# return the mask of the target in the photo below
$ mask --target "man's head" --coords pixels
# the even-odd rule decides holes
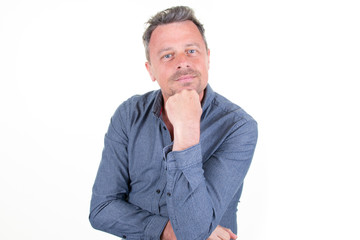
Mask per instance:
[[[209,57],[209,52],[204,34],[204,29],[202,25],[195,17],[192,9],[185,7],[173,7],[157,14],[148,21],[149,25],[143,36],[143,40],[147,58],[146,67],[153,81],[157,81],[161,88],[165,101],[171,96],[183,89],[193,89],[197,91],[201,98],[208,81]]]
[[[208,50],[206,39],[204,34],[205,30],[203,26],[195,16],[194,12],[191,8],[184,6],[179,6],[167,9],[158,13],[147,21],[148,26],[146,30],[143,35],[143,44],[144,44],[147,61],[151,62],[150,61],[149,52],[149,44],[152,33],[155,29],[157,27],[161,25],[177,22],[182,22],[187,20],[191,21],[195,24],[202,36],[206,47]]]

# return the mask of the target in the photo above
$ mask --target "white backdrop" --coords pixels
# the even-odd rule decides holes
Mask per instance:
[[[174,1],[114,1],[56,0],[40,1],[0,0],[0,239],[32,239],[36,240],[83,239],[119,239],[92,229],[88,221],[89,205],[92,186],[100,160],[104,135],[111,117],[118,105],[131,96],[159,88],[156,83],[152,83],[144,67],[145,58],[141,38],[146,20],[158,11],[176,5],[190,5],[204,24],[211,53],[210,82],[213,89],[241,106],[257,120],[259,125],[259,139],[253,162],[247,177],[239,209],[239,239],[253,240],[360,239],[359,150],[360,121],[359,106],[359,88],[356,83],[360,80],[360,10],[358,1],[341,0],[265,1]]]

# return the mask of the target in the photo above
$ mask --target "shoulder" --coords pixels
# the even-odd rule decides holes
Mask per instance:
[[[116,112],[126,111],[127,112],[140,111],[146,109],[151,108],[159,92],[159,90],[154,90],[156,91],[151,91],[141,95],[134,95],[126,100],[118,106]]]
[[[250,148],[255,146],[257,141],[258,135],[258,126],[256,120],[242,108],[219,94],[215,93],[215,95],[212,104],[217,110],[219,113],[225,116],[224,118],[228,120],[229,125],[229,130],[227,133],[227,139],[233,139],[239,143],[245,143]]]
[[[140,107],[141,109],[146,108],[147,108],[153,103],[157,96],[159,92],[159,90],[154,90],[156,91],[151,91],[141,95],[134,95],[126,100],[122,103],[120,104],[119,108],[125,108]]]
[[[254,118],[238,105],[229,100],[216,92],[212,92],[208,99],[209,101],[206,108],[204,108],[202,123],[202,141],[210,146],[209,148],[204,150],[206,156],[211,156],[216,151],[220,152],[224,151],[225,147],[236,153],[240,149],[254,148],[257,142],[258,132],[257,123]]]
[[[134,95],[126,100],[118,106],[113,116],[113,119],[117,119],[121,120],[124,124],[128,122],[135,121],[133,120],[138,118],[138,117],[151,112],[153,108],[153,106],[159,94],[160,90],[154,90],[156,91],[151,91],[141,95]]]
[[[223,96],[215,92],[214,91],[214,96],[210,105],[213,111],[219,115],[223,115],[227,117],[227,118],[231,118],[234,122],[239,124],[243,124],[247,122],[253,122],[256,126],[256,122],[255,119],[242,108],[238,105],[232,102]]]

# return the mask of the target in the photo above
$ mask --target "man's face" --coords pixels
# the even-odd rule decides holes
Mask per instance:
[[[209,57],[210,52],[206,48],[205,43],[196,25],[191,21],[184,21],[158,26],[152,33],[149,45],[149,51],[150,63],[146,61],[146,67],[153,81],[157,81],[161,89],[165,102],[171,96],[179,92],[184,89],[192,89],[196,90],[202,99],[204,90],[208,81]]]

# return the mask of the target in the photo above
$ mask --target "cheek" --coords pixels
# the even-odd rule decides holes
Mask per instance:
[[[200,68],[204,76],[205,73],[207,75],[209,68],[209,64],[208,66],[207,62],[203,62],[200,67],[202,68]]]
[[[156,81],[161,82],[164,77],[164,69],[162,65],[158,63],[157,63],[153,65],[153,74],[156,79]]]
[[[161,69],[162,73],[163,76],[167,78],[169,78],[175,71],[173,70],[177,68],[174,67],[174,65],[171,61],[171,63],[164,64]]]
[[[168,70],[171,68],[167,67],[160,67],[158,70],[158,79],[159,83],[163,83],[167,82],[172,73],[170,73],[172,72]]]
[[[208,68],[208,63],[207,59],[203,58],[199,58],[194,61],[194,65],[198,67],[196,68],[203,70],[207,70]]]

